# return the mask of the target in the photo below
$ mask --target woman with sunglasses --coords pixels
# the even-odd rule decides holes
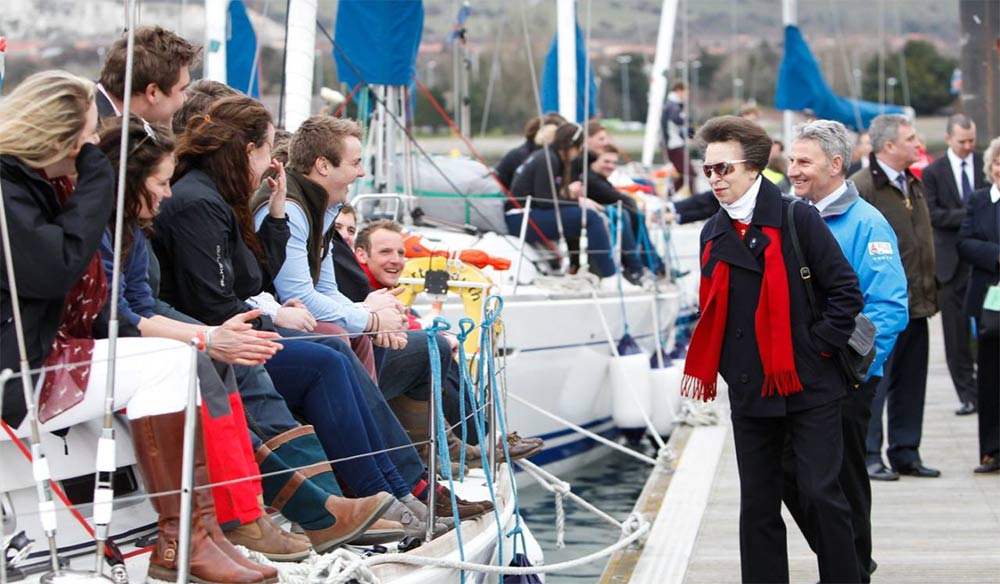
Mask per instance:
[[[213,104],[206,114],[191,118],[179,139],[172,197],[161,204],[161,211],[154,222],[153,246],[162,268],[161,298],[181,311],[211,325],[252,310],[244,300],[261,293],[270,277],[280,269],[289,232],[281,195],[272,199],[269,215],[255,232],[248,202],[260,184],[263,173],[273,166],[278,174],[269,184],[283,195],[285,180],[283,167],[270,158],[274,127],[269,113],[259,101],[243,96],[225,98]],[[348,489],[356,496],[371,496],[386,492],[394,495],[382,518],[401,523],[407,535],[423,536],[426,507],[410,494],[414,481],[405,480],[385,449],[384,442],[360,384],[368,377],[360,363],[357,371],[347,354],[354,355],[346,344],[343,354],[318,341],[285,339],[283,349],[263,365],[291,412],[314,426],[290,429],[259,423],[265,450],[292,443],[298,448],[307,442],[322,447]],[[263,314],[250,321],[255,329],[275,331],[275,323]],[[258,458],[267,454],[258,449]],[[265,480],[265,497],[269,487]]]
[[[705,173],[721,208],[705,225],[701,233],[700,317],[690,344],[681,393],[706,402],[715,398],[719,373],[728,385],[741,490],[740,543],[743,582],[785,582],[789,581],[785,526],[781,517],[783,473],[782,453],[787,441],[794,460],[795,472],[808,520],[817,527],[817,554],[821,582],[859,582],[849,508],[838,481],[843,450],[840,402],[849,387],[835,354],[846,346],[863,303],[857,277],[828,228],[815,210],[802,203],[791,209],[802,253],[812,275],[811,284],[803,282],[788,223],[791,201],[760,174],[767,163],[772,140],[758,124],[730,115],[710,120],[697,133],[705,148]],[[805,285],[813,286],[822,319],[812,322]]]
[[[556,209],[558,196],[558,212],[562,222],[564,234],[567,238],[578,238],[581,234],[583,213],[587,214],[588,254],[592,271],[602,278],[614,275],[616,268],[612,257],[611,242],[605,220],[597,203],[584,197],[578,173],[574,173],[572,161],[580,155],[584,138],[583,127],[572,123],[564,123],[557,128],[552,145],[534,152],[516,171],[511,186],[511,192],[521,206],[516,208],[511,200],[505,201],[507,227],[511,233],[519,233],[524,216],[523,207],[528,196],[532,197],[530,219],[547,239],[554,240],[559,237]],[[530,225],[526,232],[526,241],[539,243],[543,239]]]
[[[98,248],[114,204],[114,177],[111,164],[97,146],[97,113],[94,84],[63,71],[47,71],[30,76],[0,104],[0,174],[12,249],[28,362],[33,369],[46,366],[46,374],[38,376],[38,418],[44,431],[59,430],[103,415],[107,365],[108,285]],[[138,331],[127,322],[121,324],[116,348],[114,408],[126,409],[141,476],[150,491],[175,491],[180,485],[185,403],[191,371],[188,345],[166,338],[134,338]],[[191,575],[199,581],[246,584],[273,581],[254,562],[233,560],[211,535],[218,526],[212,508],[196,514],[192,523]],[[153,503],[158,515],[158,540],[150,559],[149,576],[163,580],[175,580],[180,498],[174,494],[158,497]],[[2,348],[0,367],[20,369],[7,270],[1,271]],[[25,408],[18,379],[4,387],[4,421],[26,435]],[[202,447],[196,447],[196,459],[204,460]]]

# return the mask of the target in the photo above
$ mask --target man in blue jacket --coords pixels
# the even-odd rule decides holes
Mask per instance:
[[[872,550],[870,517],[871,491],[866,462],[866,438],[872,403],[886,361],[900,332],[906,327],[908,320],[907,279],[899,256],[897,239],[889,223],[875,207],[861,199],[853,182],[845,179],[854,143],[842,123],[826,120],[817,120],[801,125],[791,149],[788,175],[797,196],[805,198],[815,206],[839,243],[845,256],[857,272],[865,303],[863,312],[876,326],[876,356],[869,372],[869,378],[859,387],[849,392],[842,402],[844,453],[840,477],[841,486],[850,505],[859,570],[863,582],[868,583],[875,564],[871,557]],[[787,475],[783,499],[812,546],[822,535],[822,526],[810,526],[805,523],[795,483]]]

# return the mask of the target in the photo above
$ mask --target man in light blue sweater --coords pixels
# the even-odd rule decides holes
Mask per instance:
[[[863,312],[876,326],[876,355],[866,381],[842,400],[842,426],[844,441],[844,455],[839,481],[851,507],[856,550],[862,582],[868,583],[875,564],[871,557],[871,491],[866,460],[866,438],[872,403],[884,366],[898,335],[908,324],[907,280],[899,255],[897,239],[889,223],[877,209],[862,199],[853,183],[845,178],[853,147],[853,141],[843,124],[828,120],[817,120],[802,125],[791,148],[788,175],[796,195],[810,201],[820,213],[840,245],[844,254],[857,273],[865,302]],[[808,526],[801,520],[802,512],[794,479],[786,482],[784,500],[811,544],[822,536],[822,526]],[[895,481],[899,475],[885,468],[884,474],[872,477]]]

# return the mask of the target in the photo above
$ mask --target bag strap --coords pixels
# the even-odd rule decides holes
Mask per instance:
[[[814,293],[811,270],[806,263],[801,249],[794,218],[794,206],[800,202],[796,199],[792,199],[787,209],[787,220],[792,243],[797,262],[799,266],[799,274],[804,283],[808,301],[814,320],[818,321],[821,320],[821,315],[818,309]]]

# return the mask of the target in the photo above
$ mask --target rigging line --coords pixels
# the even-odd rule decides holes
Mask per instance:
[[[907,66],[905,51],[906,42],[899,50],[899,68],[900,82],[902,89],[904,106],[910,107],[910,94],[908,81]],[[903,36],[902,26],[899,11],[898,0],[893,0],[893,9],[896,32],[899,37]]]
[[[832,0],[827,4],[830,14],[830,18],[833,24],[834,32],[843,64],[846,80],[852,99],[852,107],[854,114],[856,126],[859,132],[864,131],[864,127],[863,120],[860,109],[860,105],[858,101],[861,97],[861,88],[858,83],[858,79],[854,75],[853,67],[844,42],[840,11],[835,9]]]
[[[288,50],[287,47],[288,43],[290,6],[292,0],[286,0],[284,31],[285,35],[282,51],[282,70],[279,99],[277,127],[284,128],[285,96],[287,81]]]
[[[495,179],[502,192],[517,209],[523,209],[523,205],[516,199],[510,191],[498,178],[493,168],[488,165],[469,139],[461,131],[426,86],[419,79],[413,78],[418,88],[442,117],[456,135],[466,146],[477,160],[484,165],[491,177]],[[540,228],[535,221],[529,218],[529,224],[547,247],[558,256],[567,252],[558,250]],[[455,188],[457,193],[465,198],[469,197],[460,192]]]
[[[555,216],[559,242],[559,249],[557,253],[562,258],[568,259],[568,254],[564,255],[568,250],[560,209],[559,195],[555,185],[554,174],[551,161],[549,144],[544,144],[543,148],[555,212]],[[531,45],[531,39],[528,28],[526,0],[521,0],[521,18],[524,35],[525,47],[528,57],[528,62],[533,92],[535,99],[540,122],[544,114],[540,96],[540,92]],[[559,266],[563,271],[567,271],[568,265]],[[566,260],[560,264],[569,264]]]
[[[254,83],[259,77],[260,70],[262,65],[260,61],[261,49],[260,39],[258,38],[251,69],[246,95],[251,95],[252,90]],[[271,0],[265,0],[264,10],[261,13],[261,22],[266,22],[269,17]],[[259,4],[260,0],[255,0],[254,10]]]
[[[499,59],[501,40],[505,26],[505,21],[500,21],[497,27],[497,31],[493,54],[490,73],[481,122],[480,137],[485,137],[488,124],[489,115],[492,102],[493,92],[495,88],[496,82],[500,74],[500,59]]]
[[[461,190],[418,142],[413,136],[410,130],[387,105],[381,97],[373,90],[363,74],[321,22],[317,18],[316,25],[331,43],[333,47],[343,58],[368,91],[367,92],[375,101],[382,105],[383,109],[404,134],[410,143],[424,156],[427,161],[457,195],[469,202],[470,197]],[[488,224],[498,233],[503,233],[504,229],[498,229],[493,220],[474,204],[469,203],[470,207]],[[501,238],[512,247],[516,249],[516,245],[507,238]],[[548,243],[551,249],[551,242]]]

